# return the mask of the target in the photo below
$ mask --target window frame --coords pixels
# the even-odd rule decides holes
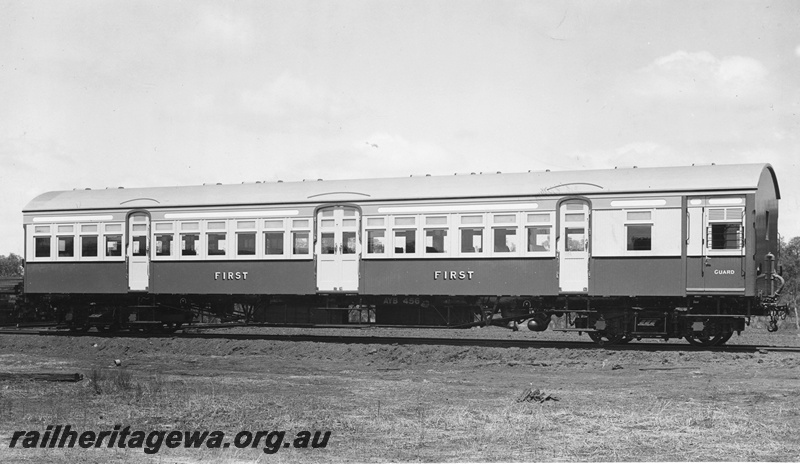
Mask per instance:
[[[623,218],[623,226],[625,242],[623,253],[628,254],[637,255],[644,254],[654,254],[655,250],[655,236],[656,230],[655,226],[656,210],[653,208],[622,209]],[[647,249],[631,249],[629,239],[630,236],[629,227],[640,227],[648,225],[650,233],[649,239],[650,241],[650,247]],[[631,213],[638,214],[645,213],[649,213],[649,218],[646,219],[642,218],[630,218]]]
[[[520,241],[521,237],[520,230],[520,215],[516,212],[499,212],[491,214],[491,224],[489,228],[491,228],[489,253],[491,256],[504,257],[512,257],[519,256],[521,252]],[[514,229],[514,240],[513,242],[515,249],[507,251],[497,251],[496,234],[496,230],[510,230]],[[514,220],[499,222],[498,218],[512,216]],[[509,242],[507,241],[502,245],[504,246]]]
[[[203,226],[202,221],[198,219],[194,219],[190,220],[182,220],[177,222],[176,234],[178,238],[176,242],[177,256],[180,261],[200,261],[205,259],[203,246],[204,236],[202,232]],[[184,253],[184,237],[188,235],[197,235],[197,240],[195,241],[194,248],[195,254],[188,255]],[[187,227],[192,224],[196,224],[197,228]]]
[[[77,230],[79,229],[76,223],[56,223],[54,234],[55,244],[54,257],[56,261],[79,261],[80,257],[77,253],[76,243],[79,243]],[[62,256],[60,249],[60,240],[63,239],[71,239],[72,243],[72,253],[68,256]],[[62,230],[62,228],[66,228],[69,227],[69,230]]]
[[[25,251],[30,255],[25,257],[26,261],[33,262],[42,261],[40,262],[52,261],[54,249],[53,242],[54,241],[53,236],[54,224],[50,223],[38,223],[40,224],[32,223],[26,226],[27,228],[26,232],[28,236],[29,245],[28,249],[31,252]],[[48,247],[48,256],[37,256],[37,239],[47,239]],[[37,228],[43,229],[37,232]]]
[[[435,212],[415,214],[404,213],[393,215],[365,215],[362,219],[363,223],[361,231],[366,241],[362,259],[394,258],[398,259],[411,258],[437,259],[448,258],[464,259],[544,257],[555,257],[555,250],[552,244],[555,227],[553,222],[554,210],[521,210],[491,211],[449,212]],[[527,230],[531,227],[546,228],[551,245],[551,250],[527,252]],[[397,253],[394,248],[395,233],[402,230],[415,230],[415,253]],[[516,251],[494,251],[495,229],[509,229],[514,231]],[[446,233],[444,253],[429,252],[427,244],[428,237],[432,230],[440,230]],[[462,251],[462,236],[467,229],[472,230],[470,236],[481,234],[481,251],[477,252]],[[369,252],[370,235],[382,230],[384,239],[384,253]],[[530,214],[544,215],[544,219],[527,221]],[[409,222],[397,221],[412,217],[416,218],[413,227]],[[504,221],[494,223],[497,216],[510,216]]]
[[[103,261],[116,261],[120,262],[126,260],[125,253],[125,245],[127,238],[126,224],[123,222],[103,222],[101,229],[101,255]],[[116,256],[108,254],[108,238],[119,237],[119,255]]]
[[[260,255],[259,223],[262,219],[247,219],[235,218],[231,220],[231,234],[234,239],[233,243],[234,247],[231,251],[234,260],[251,260],[258,259]],[[254,237],[254,245],[253,254],[240,254],[239,244],[241,234],[252,234]]]
[[[422,254],[419,247],[420,241],[420,215],[408,214],[400,214],[391,216],[389,221],[391,226],[387,239],[390,256],[397,258],[411,258],[420,257]],[[395,247],[396,235],[399,231],[406,234],[410,233],[410,235],[413,240],[414,248],[414,252],[398,252]],[[404,249],[408,247],[407,240]]]
[[[31,262],[100,262],[104,261],[115,262],[124,261],[124,240],[126,236],[124,229],[124,222],[118,221],[86,221],[84,222],[60,222],[31,223],[26,225],[26,239],[29,246],[25,260]],[[72,237],[73,256],[59,256],[58,249],[60,238],[68,238]],[[83,256],[83,242],[86,237],[96,237],[97,245],[96,256]],[[120,256],[108,255],[106,247],[107,237],[115,237],[120,236]],[[39,239],[47,241],[50,252],[48,256],[36,256],[36,244]],[[116,227],[117,231],[106,231],[110,227]],[[66,226],[72,230],[65,230]]]
[[[209,219],[201,221],[202,236],[201,241],[203,245],[203,258],[210,261],[230,259],[230,244],[229,237],[230,221],[226,219]],[[211,253],[211,238],[216,235],[223,235],[225,247],[223,253]],[[222,224],[222,229],[216,226],[212,228],[211,224]],[[217,247],[219,246],[217,242]]]
[[[746,210],[744,206],[707,206],[705,213],[705,228],[703,232],[704,250],[706,256],[744,256],[746,248]],[[718,224],[736,225],[740,236],[738,239],[740,247],[732,249],[726,248],[718,249],[712,248],[711,231],[713,225],[720,225]],[[724,211],[724,219],[712,219],[709,211],[713,209],[720,209]],[[742,214],[738,221],[727,219],[728,212],[733,210],[738,211]]]
[[[80,253],[78,259],[81,261],[97,261],[101,259],[100,249],[101,241],[102,236],[100,235],[99,230],[94,232],[83,232],[83,225],[81,225],[79,234],[78,235],[78,246],[75,248],[78,248]],[[95,256],[84,256],[84,240],[88,238],[95,238]]]
[[[461,257],[474,257],[491,256],[487,252],[487,235],[486,231],[491,228],[487,226],[486,213],[464,213],[456,215],[458,218],[456,227],[458,232],[457,247],[457,254]],[[464,232],[467,230],[480,230],[481,234],[481,250],[472,252],[464,251],[464,242],[463,244]],[[482,220],[479,222],[466,222],[464,218],[479,218]]]
[[[524,245],[522,248],[522,256],[529,257],[555,257],[556,253],[555,232],[556,234],[555,215],[555,210],[547,210],[545,211],[530,211],[522,212],[521,223],[524,230]],[[535,228],[548,228],[548,235],[549,249],[545,250],[530,250],[529,244],[530,230]],[[532,216],[546,216],[546,220],[541,221],[532,219]]]
[[[431,258],[441,258],[453,256],[453,239],[451,214],[444,213],[440,214],[429,214],[421,216],[420,225],[421,229],[421,236],[422,240],[419,247],[424,257]],[[444,252],[429,252],[427,244],[428,231],[445,231],[445,237],[443,241]],[[442,222],[434,222],[433,219],[441,219],[445,220]]]
[[[176,237],[180,238],[180,231],[176,230],[177,229],[175,221],[151,221],[151,254],[150,258],[153,260],[171,260],[178,259],[181,255],[177,253],[179,242]],[[167,235],[171,236],[170,255],[157,255],[157,237]],[[169,229],[159,228],[159,226],[164,226],[169,224]]]
[[[363,248],[362,258],[385,258],[389,256],[387,242],[387,227],[389,220],[389,216],[362,216],[362,231],[365,241]],[[369,251],[370,247],[370,232],[383,232],[383,252],[373,252]],[[380,219],[380,224],[376,223],[370,224],[370,222],[376,222]]]
[[[419,232],[417,228],[401,227],[393,227],[391,231],[391,253],[394,257],[405,258],[419,256],[419,242],[418,238]],[[410,237],[413,241],[414,250],[410,252],[403,251],[398,253],[397,248],[399,248],[395,246],[398,232]],[[408,240],[406,240],[404,250],[408,248]]]
[[[284,218],[284,229],[286,232],[284,235],[284,258],[288,256],[289,259],[303,260],[304,259],[315,259],[315,231],[313,226],[315,221],[313,217],[309,216],[310,217]],[[295,233],[306,233],[308,242],[307,245],[307,253],[295,253]],[[306,225],[299,225],[299,221],[306,221]],[[279,256],[277,255],[269,255],[272,256]]]

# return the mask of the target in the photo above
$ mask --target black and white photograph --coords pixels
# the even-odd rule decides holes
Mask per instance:
[[[792,0],[130,0],[0,0],[0,463],[192,463],[799,462],[800,451],[800,2]]]

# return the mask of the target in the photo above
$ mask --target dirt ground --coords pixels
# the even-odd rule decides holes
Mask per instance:
[[[684,341],[685,350],[638,350],[547,348],[494,348],[459,346],[363,344],[218,339],[61,337],[0,335],[0,372],[80,372],[87,378],[78,383],[0,380],[0,462],[252,462],[623,461],[800,461],[800,353],[762,350],[748,353],[695,350]],[[157,454],[145,454],[142,449],[29,449],[9,447],[14,430],[44,430],[48,425],[69,424],[79,430],[111,430],[116,424],[142,430],[221,430],[232,436],[239,431],[332,431],[326,448],[304,449],[285,448],[268,455],[262,448],[192,449],[162,447]],[[512,332],[497,327],[457,331],[421,331],[427,336],[576,339],[576,334]],[[800,347],[800,336],[790,328],[774,334],[752,328],[729,343]],[[407,336],[420,335],[420,331],[401,329],[314,329],[311,333]],[[312,329],[248,329],[244,332],[307,333]]]

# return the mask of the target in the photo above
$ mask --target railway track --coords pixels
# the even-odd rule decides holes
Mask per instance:
[[[218,327],[189,327],[187,331],[171,334],[118,332],[114,333],[96,332],[73,332],[66,330],[60,330],[36,328],[0,329],[0,335],[17,335],[63,337],[132,338],[218,339],[235,340],[258,340],[346,344],[409,345],[517,348],[549,348],[595,350],[599,349],[621,351],[660,351],[664,352],[687,351],[703,351],[749,353],[760,352],[800,352],[800,347],[793,346],[743,345],[734,344],[715,347],[698,347],[681,343],[673,343],[633,342],[626,344],[600,346],[592,341],[530,340],[519,340],[480,338],[464,338],[366,335],[294,334],[254,333],[197,332],[194,331]]]

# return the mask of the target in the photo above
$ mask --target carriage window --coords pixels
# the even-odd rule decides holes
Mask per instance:
[[[122,256],[122,235],[113,235],[111,236],[106,236],[106,257],[117,257]]]
[[[394,224],[397,226],[414,226],[416,223],[416,218],[414,217],[398,217],[394,218]]]
[[[652,211],[626,211],[626,217],[628,221],[652,221]]]
[[[494,252],[516,252],[516,235],[517,231],[516,228],[494,228]]]
[[[494,215],[493,219],[493,223],[498,224],[511,224],[516,223],[516,215],[514,214],[504,214],[502,215]]]
[[[350,231],[343,231],[342,234],[342,241],[343,239],[342,248],[342,254],[356,254],[356,232]]]
[[[742,228],[740,223],[712,223],[708,228],[708,233],[707,242],[711,250],[737,250],[742,248]]]
[[[35,257],[40,258],[49,258],[51,254],[51,241],[49,236],[45,237],[35,237]]]
[[[742,223],[744,212],[744,208],[709,208],[707,212],[709,224],[706,233],[706,241],[708,249],[713,250],[741,250],[743,247],[743,230]]]
[[[586,251],[586,237],[584,228],[566,228],[565,231],[566,240],[565,243],[566,251]]]
[[[155,238],[156,250],[156,256],[171,256],[171,246],[173,238],[173,234],[157,234]]]
[[[265,254],[270,255],[284,255],[284,233],[276,231],[274,232],[264,232],[265,240]]]
[[[528,252],[541,252],[550,250],[550,227],[527,227],[528,245]]]
[[[534,223],[546,223],[550,222],[550,213],[532,213],[527,215],[527,222]]]
[[[394,253],[404,254],[415,253],[415,240],[416,230],[394,230]]]
[[[461,229],[461,253],[481,253],[483,250],[483,228],[478,229]]]
[[[335,254],[335,242],[334,233],[329,232],[327,233],[321,233],[321,249],[320,253],[324,255],[331,255]]]
[[[643,251],[652,249],[652,225],[648,224],[626,224],[627,244],[627,250],[632,251]]]
[[[81,236],[81,257],[98,257],[98,236]]]
[[[448,249],[447,242],[448,231],[445,229],[434,229],[425,231],[425,253],[447,253]]]
[[[208,233],[208,255],[213,256],[218,256],[226,254],[226,233]]]
[[[194,256],[198,254],[199,234],[181,234],[181,256]]]
[[[309,232],[293,232],[293,255],[309,255]]]
[[[385,253],[385,230],[367,230],[367,254],[380,254]]]
[[[58,245],[58,257],[74,257],[74,237],[70,236],[66,236],[64,237],[57,237]]]
[[[131,243],[132,247],[131,254],[133,256],[146,256],[147,250],[147,236],[138,236],[136,237],[132,237]]]
[[[237,255],[242,256],[252,256],[256,254],[256,235],[255,231],[250,233],[237,233]],[[253,223],[253,228],[255,225]]]
[[[632,210],[630,211],[625,211],[626,222],[625,226],[626,240],[626,247],[627,251],[652,251],[653,220],[654,210]]]

